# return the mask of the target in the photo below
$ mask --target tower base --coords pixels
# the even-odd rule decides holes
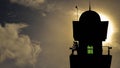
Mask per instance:
[[[92,68],[110,68],[112,56],[110,55],[100,55],[102,56],[88,55],[85,56],[81,55],[70,55],[70,68],[89,68],[87,67]]]

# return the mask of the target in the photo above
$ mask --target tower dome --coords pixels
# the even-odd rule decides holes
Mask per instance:
[[[100,19],[100,18],[99,14],[97,12],[90,10],[88,11],[83,12],[79,19],[80,22],[85,23],[94,23],[102,21]]]

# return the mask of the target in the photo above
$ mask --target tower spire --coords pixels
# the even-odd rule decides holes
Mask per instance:
[[[91,10],[91,1],[89,0],[89,10]]]

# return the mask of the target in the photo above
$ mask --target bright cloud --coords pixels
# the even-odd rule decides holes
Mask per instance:
[[[40,44],[36,42],[32,42],[29,36],[28,35],[20,34],[21,28],[23,28],[27,26],[28,25],[22,24],[6,24],[6,27],[1,27],[0,25],[0,62],[4,62],[5,60],[10,59],[14,60],[17,65],[32,64],[34,64],[36,61],[38,56],[41,51]]]

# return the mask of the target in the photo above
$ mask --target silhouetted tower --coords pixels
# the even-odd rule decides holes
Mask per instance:
[[[87,67],[92,68],[110,68],[112,56],[110,55],[110,50],[108,50],[109,53],[107,55],[103,55],[102,52],[103,51],[102,46],[102,42],[103,40],[104,42],[107,37],[108,21],[101,21],[99,14],[94,11],[93,12],[90,8],[88,11],[86,11],[80,16],[79,21],[73,21],[73,30],[74,44],[72,48],[71,47],[72,51],[72,54],[70,56],[70,68],[89,68]],[[77,52],[77,54],[74,54],[75,49]],[[108,47],[108,49],[111,49],[111,47]]]

